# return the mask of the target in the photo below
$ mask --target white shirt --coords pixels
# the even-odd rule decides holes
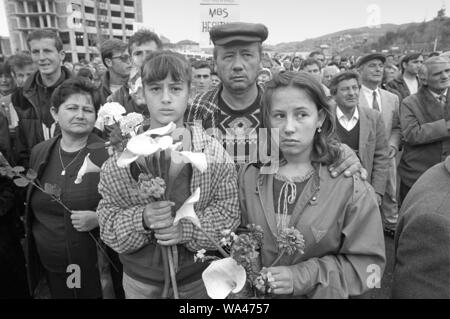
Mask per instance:
[[[373,92],[376,92],[377,96],[376,97],[378,103],[379,109],[380,107],[380,112],[382,111],[381,94],[380,90],[378,87],[376,90],[372,90],[363,85],[362,86],[361,90],[364,95],[369,106],[369,107],[373,109]]]
[[[348,131],[350,131],[355,127],[359,120],[359,112],[357,107],[356,107],[351,119],[349,120],[347,116],[340,110],[340,107],[336,107],[336,115],[338,120],[342,127],[343,127]]]
[[[416,78],[415,78],[412,80],[410,80],[405,77],[403,77],[404,80],[411,94],[416,94],[418,90],[418,82]]]

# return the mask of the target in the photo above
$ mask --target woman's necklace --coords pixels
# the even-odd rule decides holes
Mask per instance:
[[[76,155],[68,165],[64,166],[61,153],[61,145],[58,150],[59,152],[59,156],[61,164],[61,165],[63,169],[61,173],[61,176],[65,176],[66,172],[66,169],[76,160],[78,156],[81,152],[83,149],[83,148],[78,151]]]

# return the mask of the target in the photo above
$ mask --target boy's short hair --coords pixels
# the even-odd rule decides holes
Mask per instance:
[[[60,37],[54,31],[47,29],[42,29],[44,30],[39,30],[33,31],[28,35],[27,40],[28,47],[31,49],[30,44],[30,42],[34,40],[49,39],[53,39],[55,43],[55,47],[57,50],[59,52],[63,50],[63,43]]]
[[[137,45],[138,46],[144,43],[150,42],[154,41],[157,46],[158,50],[162,48],[163,44],[161,40],[156,33],[149,31],[151,30],[144,29],[140,29],[131,36],[128,41],[128,45],[130,53],[131,55],[131,50],[133,45]]]
[[[113,51],[123,51],[127,49],[128,45],[124,42],[118,39],[112,38],[114,39],[109,39],[104,41],[100,46],[100,51],[103,64],[107,67],[108,67],[105,62],[105,59],[111,59],[113,55]]]
[[[197,61],[196,61],[191,64],[193,68],[197,70],[200,69],[209,69],[211,72],[211,69],[210,64],[205,61],[201,60]]]
[[[313,58],[309,58],[303,61],[302,61],[300,69],[302,70],[308,66],[310,65],[314,65],[314,64],[318,66],[319,70],[323,69],[322,68],[320,62]]]
[[[191,84],[192,69],[189,63],[183,55],[169,50],[154,51],[147,57],[142,66],[141,72],[143,85],[148,85],[155,82],[164,80],[169,74],[174,81],[182,81],[187,83],[189,89]]]
[[[334,75],[330,82],[330,92],[333,96],[337,94],[337,88],[339,83],[346,80],[356,79],[357,82],[359,87],[361,87],[361,81],[359,73],[355,71],[344,71]]]
[[[15,74],[15,68],[19,69],[23,69],[25,67],[29,65],[33,65],[33,61],[30,55],[29,54],[17,53],[19,54],[12,55],[7,61],[7,63],[11,66],[13,74],[14,72]]]

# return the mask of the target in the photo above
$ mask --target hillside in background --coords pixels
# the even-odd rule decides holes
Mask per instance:
[[[402,52],[411,50],[418,51],[434,51],[435,41],[437,45],[436,50],[443,51],[450,50],[450,18],[445,17],[445,9],[441,9],[438,13],[437,17],[430,21],[419,23],[411,23],[399,25],[393,24],[383,24],[377,27],[363,27],[340,31],[312,39],[297,42],[281,43],[274,46],[267,45],[263,46],[269,51],[284,52],[309,52],[320,49],[325,49],[326,53],[331,54],[339,53],[345,55],[358,55],[370,52],[372,50],[381,51],[386,50],[392,52]]]

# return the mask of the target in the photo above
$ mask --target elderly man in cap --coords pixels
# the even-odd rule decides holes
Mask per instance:
[[[450,101],[449,97],[450,77],[450,60],[443,57],[433,57],[425,61],[426,75],[423,79],[422,86],[417,93],[410,96],[403,100],[400,107],[400,118],[402,133],[404,141],[404,149],[399,167],[399,171],[401,179],[400,190],[400,199],[404,199],[412,186],[423,173],[431,167],[445,160],[446,157],[450,155]]]
[[[192,122],[201,121],[203,127],[222,141],[225,148],[238,166],[243,164],[260,162],[266,159],[258,151],[259,144],[267,144],[265,140],[260,143],[258,133],[263,121],[261,111],[263,88],[257,85],[257,77],[262,55],[262,43],[268,36],[268,31],[265,25],[239,22],[215,26],[210,31],[210,36],[214,46],[214,56],[217,72],[222,82],[218,87],[196,97],[186,115],[186,122]],[[330,169],[331,174],[335,177],[344,172],[347,177],[360,172],[363,178],[367,178],[367,173],[362,167],[354,152],[343,146],[342,162]]]
[[[359,102],[360,107],[370,108],[381,113],[385,127],[385,133],[388,141],[389,153],[389,163],[387,184],[380,209],[382,213],[382,217],[385,233],[393,237],[396,226],[398,217],[397,186],[397,171],[396,156],[400,148],[401,140],[401,133],[399,117],[399,99],[396,95],[380,88],[383,76],[384,66],[386,59],[384,55],[379,53],[373,53],[362,57],[357,64],[357,68],[361,76],[362,84]]]

